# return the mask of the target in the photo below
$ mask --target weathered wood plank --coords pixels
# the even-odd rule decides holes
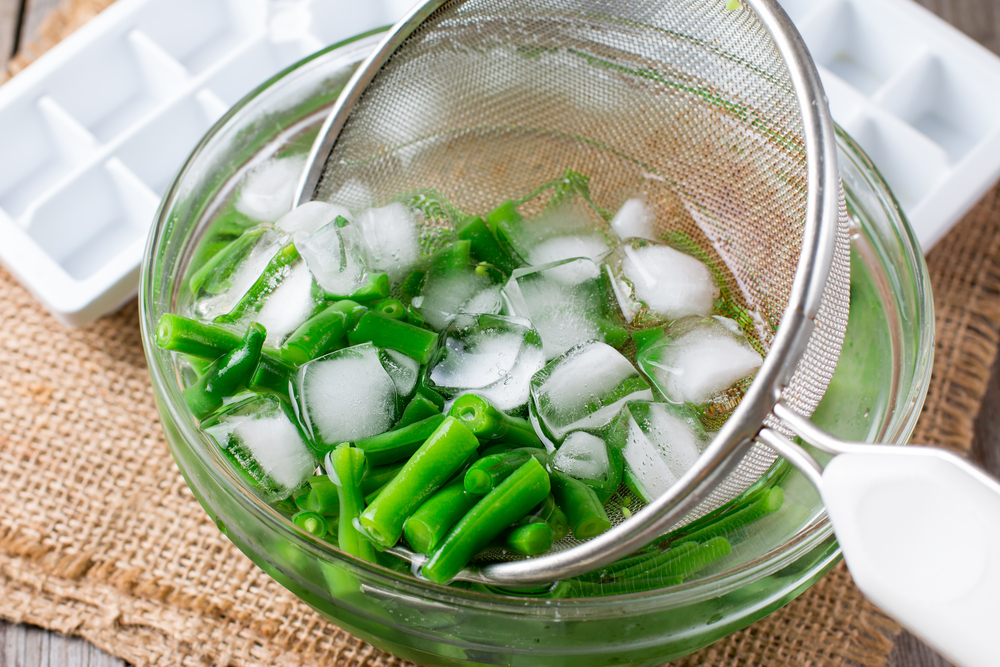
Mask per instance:
[[[10,57],[12,56],[15,45],[22,0],[0,0],[0,71],[4,70]]]
[[[84,639],[66,636],[59,633],[49,632],[32,626],[0,622],[0,667],[125,667],[125,662],[98,649]]]

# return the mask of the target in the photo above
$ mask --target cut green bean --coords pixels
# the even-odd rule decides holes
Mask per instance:
[[[374,491],[382,488],[396,476],[403,466],[404,462],[397,463],[383,466],[369,467],[361,481],[361,491],[366,497]]]
[[[426,275],[425,271],[414,271],[405,277],[399,285],[397,291],[401,300],[405,305],[409,306],[412,298],[420,294]]]
[[[715,537],[675,558],[651,568],[647,573],[651,576],[665,577],[670,576],[678,576],[685,578],[731,553],[731,546],[729,541],[722,537]]]
[[[373,305],[373,309],[392,319],[397,320],[405,319],[406,315],[406,308],[399,299],[392,298],[388,298],[377,302]]]
[[[216,323],[234,323],[239,321],[249,314],[257,311],[267,296],[274,292],[288,273],[291,265],[300,258],[294,244],[289,243],[278,251],[249,290],[233,308],[230,312],[215,318]]]
[[[305,487],[298,489],[292,493],[291,497],[298,511],[309,511],[308,498],[311,490],[309,486],[305,486]]]
[[[366,506],[370,505],[381,493],[385,488],[389,482],[387,482],[379,487],[373,490],[366,494],[364,498]]]
[[[568,518],[561,508],[556,504],[551,493],[544,501],[528,515],[533,520],[540,520],[548,523],[553,532],[553,541],[558,541],[563,539],[569,534],[570,530]]]
[[[410,324],[416,327],[421,328],[425,326],[426,320],[422,314],[412,306],[407,306],[407,309],[405,321]]]
[[[605,510],[593,489],[580,481],[559,472],[552,472],[552,492],[557,505],[567,514],[574,538],[581,540],[588,539],[603,533],[610,528],[610,521]]]
[[[395,429],[367,438],[353,442],[354,446],[363,451],[370,465],[380,466],[402,460],[412,456],[435,431],[447,417],[441,414],[437,414],[405,427]]]
[[[471,255],[471,242],[467,240],[460,240],[439,251],[429,258],[428,263],[429,269],[428,273],[432,273],[436,275],[446,275],[456,271],[467,269],[472,264]]]
[[[307,497],[306,505],[309,510],[325,516],[335,515],[339,513],[339,492],[336,484],[326,475],[315,475],[308,480],[310,491]]]
[[[392,319],[378,312],[370,311],[362,316],[354,330],[347,335],[351,346],[369,342],[378,347],[395,350],[415,359],[422,365],[428,363],[437,343],[438,335],[434,332],[419,328],[401,321]]]
[[[375,548],[355,526],[354,522],[364,509],[364,500],[359,486],[366,468],[365,454],[345,443],[328,452],[325,463],[327,471],[338,485],[340,516],[338,523],[338,543],[341,550],[349,554],[370,562],[377,562]]]
[[[662,552],[658,551],[648,554],[643,554],[626,559],[610,565],[601,572],[601,579],[620,581],[648,575],[651,572],[667,566],[687,554],[696,551],[700,546],[695,542],[684,542]],[[588,574],[579,578],[584,579]]]
[[[189,288],[192,294],[197,295],[205,282],[210,277],[214,278],[208,286],[210,291],[218,291],[225,288],[241,263],[250,253],[266,230],[261,228],[255,230],[241,231],[240,235],[226,244],[209,258],[199,269],[192,274],[188,281]]]
[[[635,343],[637,351],[641,351],[642,349],[663,338],[665,334],[663,327],[657,327],[631,332],[631,338]]]
[[[288,399],[289,393],[289,384],[292,374],[296,371],[293,366],[272,354],[273,348],[264,348],[259,364],[247,386],[252,390],[256,391],[267,390],[281,395]]]
[[[251,378],[261,358],[261,352],[266,333],[264,327],[257,323],[251,323],[240,345],[220,358],[208,368],[204,375],[195,383],[184,389],[182,393],[186,403],[196,417],[200,420],[206,417],[221,406],[225,398],[235,395],[239,389],[243,388]]]
[[[596,583],[577,580],[573,581],[573,597],[594,597],[629,594],[666,588],[683,584],[683,577],[674,575],[651,577],[641,579],[631,579],[606,583]]]
[[[781,487],[774,487],[753,503],[722,519],[683,537],[683,539],[706,543],[713,538],[728,535],[745,526],[779,509],[783,503],[784,495]]]
[[[466,472],[464,478],[464,487],[468,492],[482,495],[487,493],[498,485],[511,474],[525,463],[530,458],[541,458],[540,463],[544,463],[547,458],[545,450],[526,448],[522,448],[480,458]]]
[[[327,533],[327,523],[323,516],[315,512],[309,511],[297,512],[292,518],[293,523],[307,532],[315,536],[321,537]]]
[[[616,348],[620,348],[630,341],[630,336],[628,331],[625,327],[610,319],[602,317],[596,320],[596,324],[598,329],[602,335],[605,343]]]
[[[478,449],[478,439],[455,418],[446,417],[406,463],[403,468],[378,497],[359,517],[360,524],[372,541],[383,548],[391,547],[399,540],[405,520],[459,470]]]
[[[242,339],[241,335],[225,327],[201,322],[197,320],[166,312],[161,318],[154,334],[155,343],[162,349],[183,353],[204,359],[214,360],[238,347]]]
[[[401,417],[395,428],[399,429],[440,413],[440,407],[423,393],[419,388],[417,393],[410,401],[405,408]]]
[[[488,545],[502,532],[544,500],[550,491],[549,476],[538,461],[531,458],[476,504],[452,529],[422,567],[421,574],[433,582],[444,583],[450,581],[474,557]]]
[[[491,544],[491,548],[501,549],[514,554],[528,556],[536,556],[547,552],[553,544],[553,532],[549,524],[543,521],[539,521],[510,528],[502,534]]]
[[[419,553],[428,554],[435,549],[451,528],[456,523],[482,498],[482,494],[469,493],[464,487],[463,478],[460,474],[423,503],[404,523],[404,533],[410,546]]]
[[[456,227],[457,236],[461,239],[471,241],[471,251],[477,260],[488,263],[509,274],[520,265],[509,255],[503,249],[483,218],[477,216],[465,220]]]
[[[358,321],[367,309],[357,302],[345,299],[334,303],[309,319],[297,328],[288,338],[280,349],[280,355],[283,360],[298,366],[344,346],[344,339],[347,333]]]
[[[527,420],[510,416],[495,408],[486,398],[468,392],[455,400],[449,412],[450,415],[458,418],[483,442],[500,439],[505,442],[527,447],[544,447]]]

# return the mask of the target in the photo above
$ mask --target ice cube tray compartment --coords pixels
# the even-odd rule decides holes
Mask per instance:
[[[0,154],[18,158],[0,163],[0,259],[64,324],[83,325],[120,306],[134,294],[145,240],[159,201],[179,167],[211,125],[245,94],[293,62],[329,44],[397,20],[410,3],[385,0],[346,2],[331,0],[120,0],[0,89]]]
[[[120,0],[0,89],[0,154],[18,158],[0,163],[0,259],[63,323],[80,326],[118,307],[135,293],[142,246],[158,202],[187,155],[207,129],[246,93],[293,62],[331,43],[398,20],[414,4],[411,0]],[[938,239],[1000,174],[1000,60],[909,0],[779,0],[801,31],[820,68],[834,116],[870,154],[900,200],[925,248]]]
[[[929,249],[1000,176],[1000,117],[994,111],[1000,103],[1000,59],[910,0],[779,0],[799,29],[818,66],[835,120],[859,143],[882,174],[905,211],[924,249]]]

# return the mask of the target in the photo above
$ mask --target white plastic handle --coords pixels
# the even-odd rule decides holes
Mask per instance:
[[[938,449],[918,447],[865,446],[833,458],[823,471],[821,494],[849,568],[859,588],[873,602],[953,662],[964,667],[995,667],[1000,664],[1000,484],[956,455]]]

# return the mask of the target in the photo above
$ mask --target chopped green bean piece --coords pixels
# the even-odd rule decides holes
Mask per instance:
[[[549,524],[542,521],[512,527],[504,532],[491,544],[492,548],[502,549],[515,554],[527,556],[534,556],[543,554],[551,548],[553,543],[553,532]]]
[[[214,360],[238,347],[242,339],[240,334],[219,325],[209,324],[171,313],[166,313],[161,317],[154,335],[156,344],[161,348],[206,359]]]
[[[328,298],[338,300],[345,299],[357,302],[364,303],[381,300],[389,296],[391,286],[388,274],[384,273],[369,273],[367,283],[354,292],[348,295],[328,295]]]
[[[580,481],[559,472],[552,472],[552,492],[557,505],[566,513],[575,538],[581,540],[592,538],[610,529],[610,521],[605,510],[593,489]]]
[[[296,368],[270,353],[266,347],[258,366],[248,384],[248,388],[254,391],[267,390],[288,398],[289,394],[289,382]]]
[[[480,261],[486,262],[509,274],[519,266],[518,262],[505,252],[483,218],[477,216],[465,220],[457,226],[456,233],[459,238],[470,241],[472,254]]]
[[[482,495],[487,493],[498,485],[511,474],[525,463],[530,458],[538,458],[540,463],[544,465],[547,459],[547,453],[542,449],[522,448],[480,458],[466,471],[464,479],[464,487],[468,492]]]
[[[354,442],[354,446],[363,451],[370,465],[379,466],[406,459],[415,453],[420,447],[435,431],[445,419],[445,415],[437,414],[413,424]]]
[[[329,452],[325,462],[326,468],[335,482],[339,482],[338,487],[340,510],[340,518],[338,522],[338,544],[344,552],[370,562],[377,562],[374,546],[355,527],[354,522],[364,509],[364,501],[360,488],[360,482],[367,466],[363,452],[344,443]]]
[[[478,442],[474,435],[457,420],[447,416],[407,462],[402,469],[377,498],[359,517],[360,524],[370,539],[383,548],[392,547],[401,536],[403,523],[418,507],[457,472],[477,450]]]
[[[308,499],[311,489],[308,485],[299,489],[292,493],[291,497],[295,505],[299,511],[309,511]]]
[[[397,320],[405,319],[406,315],[406,308],[399,299],[391,298],[387,298],[375,303],[373,309],[392,319]]]
[[[452,529],[422,567],[421,574],[433,582],[444,583],[450,581],[477,554],[481,551],[502,532],[540,503],[550,492],[549,476],[538,461],[531,458],[476,504]]]
[[[270,261],[258,279],[231,311],[216,318],[215,323],[234,323],[239,321],[245,316],[257,310],[267,296],[274,292],[288,273],[290,266],[300,258],[294,244],[290,243],[281,249]]]
[[[379,490],[395,477],[402,468],[405,463],[401,462],[393,464],[373,467],[369,467],[362,479],[361,484],[361,491],[366,497],[374,491]]]
[[[200,420],[205,418],[222,405],[225,398],[233,396],[249,382],[261,358],[261,352],[266,333],[264,327],[257,323],[251,323],[240,345],[220,358],[208,368],[204,375],[195,383],[183,390],[184,399],[194,415]]]
[[[469,392],[456,399],[449,411],[450,415],[459,418],[482,442],[499,439],[507,443],[513,443],[521,446],[541,448],[543,445],[531,426],[525,419],[510,416],[496,409],[487,399]]]
[[[431,400],[419,389],[416,394],[410,401],[405,408],[401,417],[395,428],[401,428],[412,424],[432,416],[436,414],[440,414],[440,408],[436,403]]]
[[[243,259],[244,260],[266,231],[262,228],[243,232],[241,227],[241,233],[233,240],[227,243],[216,252],[196,271],[192,274],[188,281],[188,285],[192,294],[197,295],[208,277],[212,277],[210,291],[223,287],[231,278]]]
[[[339,513],[339,492],[336,484],[326,475],[315,475],[308,480],[310,490],[306,502],[307,508],[312,511],[325,516],[335,515]]]
[[[379,312],[369,311],[362,316],[354,330],[347,335],[351,346],[371,342],[377,347],[395,350],[415,359],[422,365],[428,363],[437,343],[438,335],[431,331],[419,328],[401,321],[392,319]]]
[[[404,533],[410,546],[419,553],[428,554],[440,543],[452,526],[478,502],[482,494],[469,493],[464,487],[463,478],[460,474],[423,503],[404,523]]]
[[[327,523],[323,516],[315,512],[309,511],[297,512],[292,518],[293,523],[307,532],[315,536],[321,537],[327,533]]]
[[[367,309],[355,301],[345,299],[334,303],[307,320],[292,333],[281,347],[280,354],[282,359],[296,366],[301,365],[311,360],[345,346],[343,342],[348,331],[354,326]]]
[[[540,520],[548,523],[553,532],[553,541],[558,541],[563,539],[569,534],[570,530],[568,518],[561,508],[556,504],[551,493],[545,500],[528,515],[530,520]]]
[[[758,500],[734,513],[685,536],[684,540],[691,540],[699,542],[706,542],[716,537],[729,535],[739,529],[779,509],[783,503],[784,495],[782,487],[774,487],[764,494]]]

